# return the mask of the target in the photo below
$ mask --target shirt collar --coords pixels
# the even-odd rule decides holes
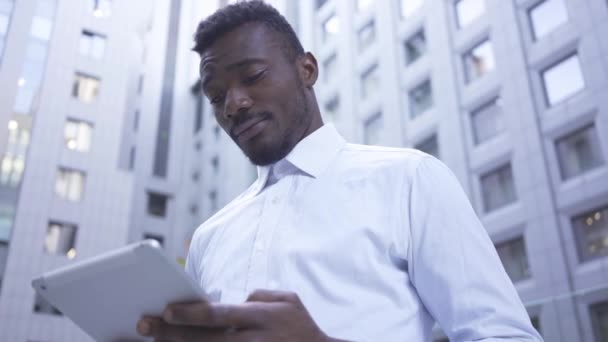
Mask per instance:
[[[324,125],[300,141],[284,159],[301,171],[314,178],[318,177],[329,165],[339,151],[343,148],[346,143],[345,139],[338,133],[333,124],[329,123]],[[272,165],[267,166],[258,166],[258,183],[265,184],[268,178]]]

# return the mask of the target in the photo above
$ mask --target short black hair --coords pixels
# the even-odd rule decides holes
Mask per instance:
[[[283,40],[283,47],[286,53],[287,58],[291,61],[304,54],[304,50],[294,30],[284,17],[273,7],[259,0],[243,1],[223,7],[207,18],[199,23],[194,37],[195,45],[192,50],[201,55],[218,39],[223,35],[246,23],[257,22],[261,23],[281,35]]]

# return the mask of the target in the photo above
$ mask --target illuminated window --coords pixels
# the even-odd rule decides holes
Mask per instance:
[[[478,145],[489,140],[494,137],[497,136],[505,130],[502,104],[500,98],[496,98],[490,102],[483,105],[471,113],[471,120],[473,131],[474,144]]]
[[[64,130],[64,141],[65,145],[68,149],[81,152],[85,152],[89,150],[91,141],[92,130],[92,126],[88,123],[82,121],[78,121],[69,119],[66,123]]]
[[[422,83],[409,91],[409,102],[410,112],[411,118],[415,118],[423,114],[433,106],[434,102],[432,91],[431,80],[427,80]]]
[[[334,37],[339,33],[340,29],[340,23],[338,18],[334,13],[331,17],[326,20],[323,24],[323,40],[326,42],[333,38]]]
[[[485,0],[458,0],[456,3],[456,11],[457,23],[459,28],[463,28],[469,25],[479,17],[485,12]]]
[[[74,80],[72,92],[72,95],[76,98],[85,103],[90,103],[94,101],[97,97],[99,92],[99,85],[100,81],[98,78],[80,73],[77,73]]]
[[[577,244],[578,255],[581,261],[586,261],[606,256],[608,256],[608,206],[580,214],[572,219],[572,225]]]
[[[378,90],[379,84],[380,83],[378,65],[374,65],[366,71],[361,77],[361,95],[363,99],[367,99]]]
[[[359,51],[363,51],[373,44],[376,35],[375,30],[375,25],[373,20],[367,24],[361,29],[359,30],[358,35],[358,41]]]
[[[604,163],[597,132],[594,125],[590,125],[576,131],[556,141],[556,148],[562,179],[566,180],[584,173],[589,170],[596,168]]]
[[[501,261],[507,273],[512,281],[514,282],[529,278],[531,276],[526,249],[523,237],[520,237],[512,240],[500,243],[495,246]]]
[[[564,24],[568,21],[568,14],[564,0],[545,0],[532,7],[529,11],[529,15],[532,26],[532,31],[534,39],[538,40],[545,36]]]
[[[383,120],[382,113],[376,113],[364,123],[364,144],[369,145],[375,145],[380,143],[382,134],[383,126]]]
[[[85,175],[83,172],[64,168],[60,168],[58,171],[55,183],[55,192],[57,196],[63,199],[70,201],[77,202],[81,200],[83,196],[85,181]]]
[[[546,98],[546,100],[549,106],[553,106],[583,90],[585,88],[585,84],[578,55],[574,54],[542,71],[542,76]]]
[[[14,188],[20,184],[23,174],[25,168],[26,154],[30,139],[31,117],[27,115],[16,114],[9,120],[8,125],[7,144],[6,150],[4,155],[0,161],[0,186],[6,186]]]
[[[102,35],[94,33],[90,31],[83,30],[81,35],[80,42],[79,51],[82,56],[91,57],[95,59],[102,59],[104,54],[106,38]]]
[[[481,176],[481,186],[484,208],[484,212],[490,212],[505,206],[516,201],[517,197],[512,172],[511,164],[506,164]]]
[[[404,44],[406,61],[406,65],[410,65],[416,61],[426,53],[426,40],[425,36],[424,31],[421,30],[408,39]]]
[[[46,235],[44,242],[44,250],[47,254],[54,255],[64,255],[71,259],[72,259],[76,256],[75,243],[77,230],[77,226],[73,224],[69,224],[51,221],[48,225]]]
[[[466,53],[463,58],[465,70],[466,81],[469,82],[473,81],[481,77],[491,71],[495,69],[495,63],[491,40],[485,40]]]

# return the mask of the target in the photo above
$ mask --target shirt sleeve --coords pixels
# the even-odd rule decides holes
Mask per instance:
[[[407,248],[410,278],[425,306],[451,341],[543,341],[541,337],[533,327],[516,290],[507,275],[488,235],[475,213],[457,179],[443,163],[432,157],[425,157],[419,164],[405,195],[408,199],[407,215],[410,239]]]

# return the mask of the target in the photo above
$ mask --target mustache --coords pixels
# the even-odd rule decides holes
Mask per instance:
[[[241,112],[233,116],[232,125],[230,130],[230,134],[233,138],[236,136],[235,132],[238,127],[242,124],[252,120],[260,121],[269,119],[274,115],[268,111],[263,111],[261,112]]]

